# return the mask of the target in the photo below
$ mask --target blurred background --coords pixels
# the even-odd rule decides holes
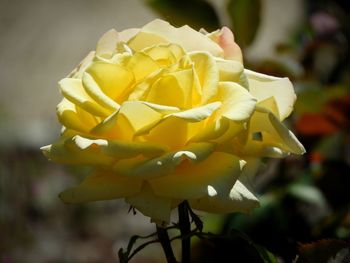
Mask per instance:
[[[207,231],[231,236],[225,239],[215,239],[204,242],[194,240],[192,262],[221,262],[274,262],[326,262],[332,258],[338,262],[350,262],[349,242],[350,230],[350,138],[349,134],[350,122],[350,5],[348,0],[207,0],[73,0],[30,0],[0,0],[0,250],[0,262],[116,262],[119,247],[125,247],[132,234],[144,235],[153,232],[153,227],[146,218],[139,214],[128,214],[128,206],[122,201],[111,201],[82,205],[63,205],[57,196],[62,190],[80,181],[87,171],[73,167],[64,167],[47,161],[38,149],[58,138],[60,129],[55,114],[55,108],[60,99],[57,82],[69,73],[88,52],[94,49],[97,39],[110,28],[121,30],[132,27],[139,27],[159,16],[178,26],[188,24],[197,29],[204,28],[209,32],[227,24],[234,32],[236,40],[243,49],[246,68],[277,76],[287,76],[293,81],[298,97],[294,114],[286,121],[307,149],[307,153],[301,157],[291,156],[282,160],[266,160],[255,180],[262,206],[250,215],[237,214],[222,216],[200,214]],[[165,262],[160,247],[152,244],[136,256],[132,262]],[[245,233],[248,237],[241,235],[237,231]]]

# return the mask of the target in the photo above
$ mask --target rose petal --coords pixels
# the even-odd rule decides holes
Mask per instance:
[[[191,103],[191,98],[193,83],[193,73],[192,69],[185,69],[173,73],[165,74],[153,84],[148,93],[146,101],[157,104],[179,107],[180,108],[188,108]],[[171,94],[171,96],[168,95]]]
[[[215,213],[224,213],[241,212],[248,213],[253,209],[259,207],[259,202],[257,198],[238,180],[237,180],[231,190],[226,189],[211,189],[211,192],[216,194],[209,195],[203,198],[188,200],[192,208],[208,212]]]
[[[111,112],[107,109],[99,104],[92,98],[87,94],[82,84],[82,80],[80,79],[64,78],[59,82],[59,86],[63,96],[74,104],[76,104],[80,107],[93,115],[104,117],[108,116]]]
[[[140,52],[136,52],[133,56],[128,59],[126,63],[126,67],[134,73],[136,83],[138,83],[139,82],[152,73],[160,69],[160,68],[156,61],[146,54]]]
[[[218,150],[226,149],[227,147],[231,148],[232,146],[231,142],[230,144],[229,142],[238,135],[247,129],[246,127],[246,123],[244,122],[238,122],[229,120],[228,122],[228,126],[225,132],[220,136],[212,140],[214,142],[218,144]],[[231,153],[234,151],[227,151]]]
[[[202,88],[201,91],[202,95],[201,104],[204,104],[211,100],[217,93],[217,86],[219,79],[219,72],[214,59],[209,54],[202,52],[194,52],[189,55],[194,64],[194,67]]]
[[[224,55],[225,59],[234,60],[236,60],[242,63],[243,59],[241,50],[240,48],[234,40],[234,36],[232,32],[228,27],[224,26],[219,32],[218,37],[218,43],[220,46],[224,51]]]
[[[165,176],[152,179],[149,182],[153,190],[157,195],[167,197],[182,199],[189,199],[200,198],[208,195],[208,186],[214,187],[218,191],[229,191],[226,189],[231,189],[241,172],[241,162],[237,157],[227,153],[214,152],[206,159],[196,163],[185,162],[178,166],[177,169]]]
[[[129,28],[131,29],[127,29],[120,32],[118,32],[119,37],[121,41],[126,42],[128,41],[137,34],[140,30],[139,28]]]
[[[66,190],[60,194],[60,198],[66,203],[78,203],[121,198],[134,195],[140,192],[142,185],[143,181],[137,178],[132,178],[120,176],[116,174],[106,170],[98,170],[93,174],[86,177],[82,183],[78,186],[70,188]]]
[[[87,68],[86,72],[90,74],[102,91],[109,97],[113,100],[121,103],[125,98],[128,94],[130,86],[134,81],[134,77],[132,73],[126,69],[118,65],[104,62],[97,61],[92,64]]]
[[[249,157],[245,156],[244,159],[244,160],[246,163],[243,169],[241,176],[239,177],[239,181],[251,192],[253,193],[254,191],[254,179],[261,165],[261,161],[260,158]]]
[[[112,165],[116,158],[109,156],[100,153],[98,147],[93,147],[87,150],[83,150],[78,147],[75,142],[75,136],[67,139],[62,139],[54,144],[45,146],[41,148],[41,149],[46,157],[53,161],[66,164],[83,165],[101,165],[105,166]]]
[[[166,145],[171,149],[178,149],[184,146],[188,139],[188,121],[178,118],[172,116],[165,119],[152,129],[150,130],[148,134],[144,136],[145,140],[161,144]]]
[[[117,43],[119,42],[119,38],[118,33],[115,29],[110,29],[112,30],[107,31],[99,40],[96,47],[96,55],[106,58],[111,58],[117,47]]]
[[[303,146],[296,137],[284,124],[280,122],[274,114],[270,113],[268,115],[270,123],[274,128],[278,135],[282,138],[284,143],[288,148],[288,150],[292,153],[299,154],[303,154],[306,152],[304,147]]]
[[[111,115],[106,118],[101,122],[97,125],[90,131],[93,136],[99,136],[99,137],[111,140],[122,140],[129,141],[133,140],[134,132],[133,128],[130,123],[127,119],[123,114],[119,114],[118,110]]]
[[[78,131],[86,133],[90,131],[97,123],[97,121],[95,117],[89,113],[79,108],[79,107],[72,103],[68,100],[64,98],[57,106],[57,115],[59,120],[62,125],[68,128]]]
[[[254,97],[258,99],[258,102],[262,101],[272,96],[275,98],[280,116],[280,120],[283,120],[289,116],[293,109],[296,98],[295,92],[292,84],[288,78],[279,78],[255,72],[249,70],[245,70],[245,75],[247,76],[249,84],[249,91]]]
[[[229,127],[230,127],[229,120],[225,118],[220,118],[212,122],[211,122],[203,128],[199,130],[197,130],[197,132],[194,136],[190,138],[190,142],[211,141],[213,141],[217,139],[228,131]]]
[[[247,120],[252,114],[256,103],[256,99],[250,95],[248,91],[238,84],[233,82],[219,82],[218,89],[218,94],[217,96],[220,101],[222,101],[222,106],[218,113],[219,116],[223,116],[231,120],[236,121],[240,121]]]
[[[170,152],[159,157],[147,160],[142,159],[126,160],[118,161],[114,166],[114,170],[123,175],[128,176],[138,177],[148,179],[157,177],[166,176],[170,173],[173,173],[176,167],[181,164],[185,160],[189,160],[192,162],[199,162],[205,159],[213,152],[214,148],[213,144],[209,143],[193,143],[185,147],[180,150]]]
[[[128,42],[129,46],[136,50],[140,50],[146,47],[158,44],[163,44],[172,43],[177,44],[181,46],[187,51],[194,51],[199,50],[206,51],[210,53],[215,56],[222,56],[223,52],[219,45],[218,45],[207,37],[199,32],[194,30],[186,25],[179,28],[175,28],[167,22],[159,19],[156,19],[144,26],[138,34]]]
[[[262,108],[266,109],[272,113],[280,120],[280,116],[278,106],[276,101],[274,97],[269,97],[268,99],[262,100],[257,103],[257,106]]]
[[[82,78],[82,82],[85,90],[87,94],[88,94],[96,101],[101,105],[112,111],[117,111],[120,107],[120,105],[113,100],[104,93],[94,79],[89,73],[85,72],[84,71]]]
[[[172,44],[168,44],[166,45],[159,45],[146,48],[142,50],[145,53],[158,63],[160,65],[163,67],[169,66],[179,61],[181,57],[185,54],[183,50],[180,46]]]
[[[47,157],[55,161],[63,163],[71,164],[92,165],[96,164],[101,165],[110,165],[121,159],[137,157],[141,155],[148,158],[159,156],[165,153],[168,149],[163,146],[148,142],[128,142],[115,140],[111,141],[102,139],[90,139],[76,134],[75,136],[62,139],[59,141],[51,145],[43,147],[42,150]]]
[[[232,60],[228,60],[220,58],[215,58],[216,63],[219,70],[220,81],[228,81],[235,82],[242,85],[241,80],[244,70],[243,64],[237,61]]]
[[[160,113],[164,115],[169,114],[180,111],[180,109],[176,107],[165,105],[156,104],[148,102],[143,101],[139,101],[139,103],[142,103],[155,110]]]
[[[171,198],[166,198],[155,195],[152,190],[148,185],[149,184],[144,184],[141,191],[136,195],[125,198],[125,201],[134,207],[142,213],[147,216],[151,217],[152,220],[158,223],[164,222],[168,223],[170,220],[170,214],[172,206],[172,202]]]
[[[247,143],[244,147],[243,152],[244,155],[256,156],[275,157],[284,157],[287,153],[303,154],[305,151],[305,149],[292,132],[287,129],[277,118],[274,114],[270,112],[263,108],[256,108],[256,111],[254,112],[250,121],[249,133],[249,137]],[[258,140],[254,140],[254,136],[255,132],[261,134],[262,138]]]
[[[162,114],[161,114],[147,105],[143,103],[137,102],[125,102],[122,106],[119,112],[119,115],[124,115],[130,124],[133,130],[135,135],[141,134],[146,132],[156,125],[162,118]]]
[[[222,104],[221,102],[214,102],[198,107],[197,107],[187,110],[169,114],[170,115],[165,116],[165,118],[172,116],[186,120],[190,122],[198,122],[203,120],[209,117],[218,109],[219,109]]]

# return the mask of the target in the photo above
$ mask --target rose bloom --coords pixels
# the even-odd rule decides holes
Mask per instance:
[[[66,203],[76,203],[121,198],[156,222],[169,222],[170,211],[184,200],[188,200],[192,208],[214,213],[247,212],[259,205],[259,201],[252,192],[251,181],[258,168],[260,157],[281,158],[291,153],[302,154],[305,150],[293,133],[281,122],[291,114],[296,97],[293,87],[288,78],[277,78],[244,69],[241,50],[235,42],[231,31],[225,27],[212,33],[198,32],[187,26],[176,28],[161,20],[154,20],[140,29],[130,29],[120,32],[111,30],[104,34],[97,44],[96,51],[91,52],[71,74],[59,82],[59,87],[64,98],[57,106],[58,118],[63,127],[59,141],[42,148],[45,155],[53,161],[67,164],[86,165],[92,168],[91,174],[86,177],[80,185],[65,190],[59,197]]]

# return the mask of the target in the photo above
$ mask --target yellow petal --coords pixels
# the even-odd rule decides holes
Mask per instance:
[[[256,110],[252,116],[249,127],[249,137],[247,143],[244,147],[243,154],[248,155],[256,156],[277,157],[283,157],[289,153],[302,154],[306,151],[302,145],[291,131],[286,128],[277,118],[274,114],[270,112],[263,108],[256,108]],[[255,134],[259,134],[258,138],[256,138]]]
[[[253,192],[254,188],[254,179],[261,165],[261,161],[260,158],[248,157],[247,158],[246,155],[244,159],[246,163],[243,169],[241,176],[239,177],[239,181],[251,192]]]
[[[185,53],[181,46],[174,44],[168,44],[164,45],[165,44],[161,45],[153,46],[141,50],[145,53],[158,63],[159,65],[164,66],[168,66],[173,64],[179,61],[185,54]]]
[[[175,57],[169,48],[167,48],[167,45],[156,45],[158,46],[153,46],[142,50],[148,55],[160,65],[165,66],[173,64],[176,62],[176,58]]]
[[[191,98],[193,82],[193,73],[192,69],[188,69],[179,71],[173,73],[165,74],[153,84],[149,91],[146,101],[157,104],[179,107],[180,108],[186,108],[190,106],[191,102]],[[168,95],[171,94],[171,96]]]
[[[146,160],[144,159],[122,160],[117,162],[114,166],[114,170],[119,174],[126,176],[138,177],[146,179],[165,176],[169,174],[173,173],[177,166],[179,166],[182,162],[186,161],[195,162],[193,163],[199,162],[205,159],[213,152],[214,148],[213,144],[209,143],[193,143],[185,147],[180,150],[169,152],[168,153],[158,157]]]
[[[127,100],[132,101],[145,101],[150,90],[153,84],[158,80],[159,80],[164,73],[164,69],[161,69],[157,71],[152,73],[140,82],[138,83],[134,86],[132,91],[131,91]]]
[[[176,112],[179,112],[180,110],[179,108],[171,106],[156,104],[148,102],[143,101],[139,101],[139,103],[142,103],[162,114],[164,115],[169,114]]]
[[[246,123],[244,122],[238,122],[229,120],[228,123],[228,127],[226,131],[222,135],[217,138],[213,139],[212,141],[217,143],[219,144],[218,149],[222,150],[224,149],[228,151],[226,152],[233,153],[233,151],[229,148],[232,148],[232,144],[227,142],[231,141],[234,138],[239,134],[246,130]]]
[[[125,30],[124,30],[120,32],[118,32],[119,38],[121,41],[126,42],[128,41],[137,34],[140,30],[139,28],[130,28]]]
[[[165,46],[169,49],[170,49],[172,53],[175,58],[175,61],[179,61],[185,54],[185,53],[184,49],[179,45],[175,44],[173,44],[172,43]]]
[[[249,118],[253,112],[256,103],[256,99],[251,96],[248,91],[238,84],[233,82],[220,82],[218,88],[218,94],[217,96],[218,100],[222,101],[222,106],[218,113],[219,116],[223,116],[231,120],[236,121],[241,121],[245,120]]]
[[[161,105],[156,105],[138,101],[128,101],[121,105],[120,110],[111,115],[98,125],[92,129],[91,133],[106,138],[120,140],[126,140],[130,141],[135,136],[147,133],[151,129],[161,121],[164,113],[162,111],[166,113],[170,110],[174,110],[174,108],[168,107],[161,107]]]
[[[101,105],[112,111],[118,110],[120,106],[119,104],[115,102],[112,98],[108,97],[101,89],[94,79],[89,73],[85,72],[84,71],[82,78],[82,82],[85,90],[91,97],[92,98]]]
[[[257,198],[238,180],[237,180],[231,190],[224,189],[223,191],[219,191],[216,189],[211,189],[211,194],[203,198],[188,200],[192,208],[212,213],[224,213],[241,212],[248,213],[253,209],[259,207],[259,202]]]
[[[127,42],[127,45],[131,48],[136,51],[140,51],[145,48],[161,44],[168,44],[169,42],[164,36],[158,35],[154,33],[148,32],[142,30],[139,32]]]
[[[159,223],[164,222],[168,223],[170,220],[170,215],[172,206],[172,202],[171,198],[166,198],[155,195],[150,187],[146,184],[144,184],[141,191],[137,194],[126,198],[125,201],[134,207],[146,216],[148,216],[154,221]]]
[[[184,162],[179,165],[176,170],[166,176],[155,178],[148,181],[156,195],[181,199],[191,199],[200,198],[208,195],[213,188],[220,193],[230,191],[241,172],[241,161],[235,156],[230,154],[218,152],[214,152],[206,159],[199,162]]]
[[[202,95],[201,104],[205,104],[214,97],[217,93],[217,87],[219,79],[219,72],[214,59],[210,54],[202,52],[194,52],[190,54],[191,61],[193,61],[195,70],[201,85],[202,89]]]
[[[209,117],[218,109],[219,109],[222,104],[221,102],[214,102],[198,107],[197,107],[187,110],[169,114],[170,115],[165,116],[166,118],[172,116],[179,118],[184,119],[190,122],[198,122],[203,120]]]
[[[54,144],[42,147],[41,149],[46,157],[53,161],[66,164],[93,165],[101,165],[106,166],[110,165],[115,162],[115,158],[101,154],[100,155],[100,151],[97,146],[92,148],[84,151],[78,147],[75,142],[75,138],[62,139]]]
[[[163,154],[168,150],[166,147],[148,142],[129,142],[113,140],[97,139],[92,139],[84,137],[85,136],[75,135],[68,138],[69,134],[66,134],[59,142],[43,147],[42,150],[47,157],[55,161],[63,163],[72,164],[95,165],[110,165],[121,159],[130,158],[141,156],[148,158],[154,158]]]
[[[82,84],[82,80],[80,79],[65,78],[60,81],[59,84],[60,89],[64,97],[73,103],[78,105],[80,107],[93,115],[104,117],[108,116],[110,113],[110,111],[96,102],[96,101],[87,94]]]
[[[262,101],[272,96],[275,98],[278,108],[280,115],[280,120],[283,120],[289,116],[293,109],[296,98],[295,92],[292,84],[288,78],[279,78],[247,70],[245,70],[245,75],[247,76],[249,84],[249,91],[254,97],[258,99],[258,102]]]
[[[102,154],[119,159],[124,158],[131,158],[136,156],[141,155],[148,157],[153,157],[158,156],[163,154],[168,150],[165,147],[147,142],[133,142],[117,141],[115,140],[111,141],[100,139],[91,139],[80,136],[74,136],[74,142],[77,147],[83,151],[93,151],[93,154]]]
[[[126,63],[126,67],[134,73],[136,83],[143,79],[152,73],[160,69],[160,68],[156,62],[149,56],[145,54],[140,52],[136,52],[135,54],[128,59]]]
[[[176,28],[171,25],[167,22],[159,19],[156,19],[144,26],[141,30],[135,37],[130,40],[128,44],[133,48],[137,50],[154,45],[159,44],[173,43],[181,46],[187,51],[194,51],[199,50],[206,51],[210,53],[215,56],[223,56],[223,51],[219,45],[201,33],[192,29],[186,25],[180,28]]]
[[[258,102],[257,105],[259,107],[266,109],[271,112],[279,119],[280,119],[279,109],[278,108],[277,103],[274,97],[270,97],[266,99]]]
[[[229,120],[225,118],[220,118],[210,123],[200,130],[198,130],[198,133],[191,138],[190,141],[191,142],[209,141],[213,141],[217,139],[228,131],[229,127],[230,127]]]
[[[186,144],[188,137],[188,121],[178,118],[172,116],[167,118],[154,127],[148,134],[144,136],[145,140],[165,145],[172,149],[177,149],[182,147]]]
[[[142,181],[136,178],[131,178],[120,176],[110,171],[104,170],[97,170],[94,174],[90,175],[78,186],[70,188],[66,190],[60,194],[60,198],[66,203],[78,203],[121,198],[134,195],[140,192],[142,185]]]
[[[97,121],[95,117],[89,113],[81,109],[80,109],[75,105],[66,99],[64,98],[57,106],[57,115],[59,120],[62,125],[68,128],[82,132],[88,133],[97,123]]]
[[[120,109],[119,115],[123,115],[127,119],[131,126],[135,135],[141,134],[146,132],[157,124],[162,118],[162,114],[161,114],[147,105],[143,103],[138,102],[125,102]]]
[[[244,69],[243,64],[237,61],[231,60],[227,60],[219,58],[215,58],[216,63],[219,71],[219,75],[220,81],[229,81],[239,83],[241,80]]]
[[[96,51],[96,55],[107,58],[111,58],[113,54],[116,50],[118,41],[119,41],[118,32],[114,29],[110,29],[112,30],[107,31],[99,40],[97,44]]]
[[[303,146],[296,137],[284,124],[280,122],[274,114],[270,113],[268,115],[270,123],[274,128],[278,135],[282,138],[283,142],[288,148],[292,153],[299,154],[303,154],[305,153],[305,149]]]
[[[104,93],[113,100],[119,103],[123,101],[130,91],[130,85],[134,82],[134,77],[132,73],[128,70],[118,65],[98,61],[90,65],[90,67],[85,72],[89,73]]]
[[[113,140],[120,140],[131,141],[133,137],[134,133],[133,129],[130,123],[127,119],[123,114],[119,114],[119,111],[115,111],[112,115],[109,116],[91,130],[91,134],[95,136],[98,136],[102,138]]]

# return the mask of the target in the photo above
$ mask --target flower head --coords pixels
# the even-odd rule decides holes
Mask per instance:
[[[187,26],[176,28],[161,20],[154,20],[140,29],[130,29],[120,32],[109,30],[99,41],[95,51],[90,53],[70,75],[58,83],[64,99],[57,105],[57,116],[63,127],[60,141],[42,148],[45,155],[53,161],[69,164],[88,165],[94,170],[82,183],[63,192],[60,196],[64,202],[73,203],[120,198],[124,198],[130,204],[146,215],[157,221],[168,221],[171,210],[184,200],[188,200],[193,208],[210,212],[246,212],[258,206],[258,200],[251,191],[250,182],[258,167],[260,157],[282,157],[291,153],[302,154],[305,150],[294,135],[281,123],[291,113],[296,96],[291,82],[286,78],[277,78],[244,69],[241,50],[235,42],[231,31],[227,28],[210,33],[198,32]]]

